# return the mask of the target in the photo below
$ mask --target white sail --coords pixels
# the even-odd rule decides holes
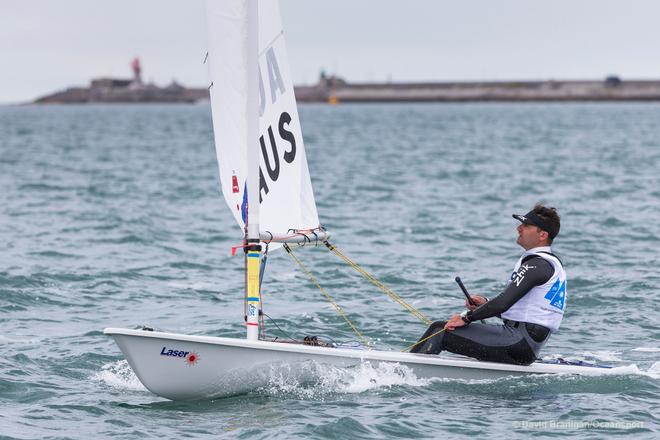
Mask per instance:
[[[259,58],[258,81],[253,83],[248,80],[248,60],[246,47],[248,30],[246,0],[209,1],[207,3],[208,61],[211,84],[210,89],[216,150],[220,171],[220,176],[224,197],[236,220],[242,228],[245,224],[245,195],[248,167],[248,148],[258,149],[260,160],[259,193],[261,201],[259,216],[260,230],[278,234],[294,229],[310,229],[320,226],[310,178],[284,39],[278,4],[275,0],[259,0]],[[247,141],[248,97],[250,91],[258,93],[259,139],[255,144]]]

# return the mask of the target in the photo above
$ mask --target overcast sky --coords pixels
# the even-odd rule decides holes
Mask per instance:
[[[316,83],[321,68],[355,82],[530,79],[599,79],[611,74],[630,79],[660,78],[660,0],[463,0],[459,1],[431,0],[281,0],[282,14],[294,83]],[[141,58],[144,78],[163,85],[174,79],[188,86],[206,86],[206,69],[202,64],[205,51],[204,0],[0,0],[0,103],[28,101],[38,96],[75,85],[87,85],[90,78],[102,76],[130,77],[129,62],[135,55]]]

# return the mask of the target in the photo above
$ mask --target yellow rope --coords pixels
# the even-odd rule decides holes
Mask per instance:
[[[310,272],[303,264],[293,253],[288,245],[284,244],[284,247],[287,252],[298,264],[301,268],[310,278],[323,294],[326,298],[343,318],[352,329],[358,337],[363,344],[371,351],[371,347],[368,341],[353,324],[346,315],[338,304],[334,301],[330,295],[326,293]]]
[[[426,317],[418,310],[404,300],[386,286],[348,257],[345,255],[333,245],[326,241],[325,243],[328,248],[336,255],[371,282],[378,287],[393,300],[401,305],[405,309],[418,319],[428,325],[429,325],[433,322]]]
[[[408,351],[417,345],[428,340],[429,339],[445,331],[445,328],[444,328],[439,331],[435,333],[434,333],[427,337],[418,341],[410,346],[401,350],[402,352],[406,352]]]

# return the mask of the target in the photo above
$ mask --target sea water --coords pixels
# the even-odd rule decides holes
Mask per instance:
[[[660,228],[660,104],[473,104],[301,105],[301,120],[320,219],[332,233],[334,244],[433,320],[462,311],[464,298],[452,279],[459,274],[471,292],[493,297],[501,291],[521,250],[515,243],[517,223],[510,214],[527,212],[538,201],[556,207],[563,218],[561,232],[552,249],[563,259],[568,275],[568,304],[561,330],[550,339],[542,355],[613,365],[616,374],[599,377],[514,377],[485,381],[421,379],[404,366],[363,364],[349,370],[317,365],[303,384],[282,372],[272,374],[270,383],[247,394],[211,401],[176,403],[154,396],[141,385],[111,338],[103,335],[102,328],[149,326],[178,333],[244,337],[242,257],[230,257],[231,246],[241,244],[241,234],[221,196],[208,105],[0,106],[0,438],[310,438],[355,439],[468,437],[527,438],[531,436],[594,438],[618,437],[653,438],[658,436],[660,362]],[[354,323],[380,349],[400,350],[414,342],[426,327],[323,248],[296,251]],[[283,252],[271,252],[263,286],[267,335],[282,338],[312,336],[352,344],[356,337],[319,291]]]

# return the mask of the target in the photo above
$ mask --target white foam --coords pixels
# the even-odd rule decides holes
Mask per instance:
[[[656,361],[648,370],[642,370],[635,364],[617,366],[607,370],[603,374],[622,375],[639,375],[649,377],[655,379],[660,379],[660,361]],[[588,351],[583,353],[585,357],[589,357],[608,362],[625,362],[619,356],[622,352],[612,351],[600,351],[590,352]],[[659,352],[660,348],[650,347],[639,347],[632,350],[633,351],[644,352]],[[559,358],[564,358],[564,356],[560,354],[550,354],[552,355],[543,356],[543,360],[551,360]]]
[[[546,361],[548,360],[552,360],[560,358],[564,358],[565,356],[559,353],[554,353],[552,354],[544,355],[542,358],[542,360]]]
[[[635,375],[649,377],[655,379],[660,379],[660,362],[656,362],[647,370],[642,370],[635,364],[614,367],[610,369],[605,370],[601,373],[604,375]]]
[[[656,361],[647,371],[646,374],[655,379],[660,379],[660,361]]]
[[[493,378],[477,379],[473,378],[469,379],[461,378],[431,378],[430,381],[434,383],[457,383],[469,385],[485,385],[494,384],[500,382],[504,382],[508,381],[512,379],[518,379],[522,376],[517,376],[513,374],[511,375]],[[546,375],[536,375],[539,377],[542,377]]]
[[[136,376],[126,360],[121,360],[116,362],[104,365],[100,371],[95,373],[92,378],[109,386],[121,390],[142,391],[146,391],[146,389]]]
[[[660,352],[660,347],[639,347],[632,349],[632,351],[643,352],[648,352],[653,353]]]
[[[382,363],[375,367],[369,362],[362,362],[357,369],[349,370],[341,379],[339,383],[339,391],[347,393],[360,393],[371,389],[380,388],[389,388],[402,385],[413,386],[426,386],[431,382],[427,379],[419,379],[410,368],[399,364],[387,363]]]
[[[319,364],[314,362],[304,367],[305,374],[296,374],[296,369],[291,368],[273,367],[270,372],[269,383],[263,390],[270,394],[293,394],[303,398],[318,398],[332,393],[347,394],[363,393],[370,390],[383,389],[404,385],[409,386],[427,386],[432,380],[418,378],[410,368],[399,364],[391,363],[382,363],[375,366],[369,362],[363,362],[353,368],[343,368]]]
[[[605,350],[603,351],[586,351],[582,354],[585,357],[607,362],[620,362],[624,360],[620,356],[622,352],[614,351],[609,351]]]

